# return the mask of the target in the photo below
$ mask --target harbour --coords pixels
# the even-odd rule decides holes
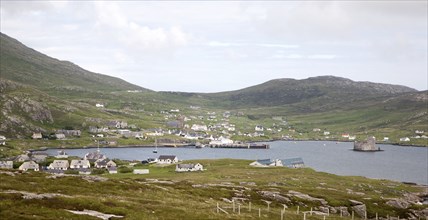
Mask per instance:
[[[126,160],[135,160],[142,161],[162,154],[171,155],[175,155],[181,160],[216,159],[227,158],[238,159],[255,160],[271,158],[290,158],[299,157],[303,158],[307,167],[320,171],[339,175],[354,176],[364,176],[369,178],[384,179],[428,185],[428,177],[426,164],[428,163],[428,148],[416,147],[405,147],[393,145],[380,145],[383,151],[376,153],[370,153],[353,151],[353,142],[304,141],[275,141],[269,143],[269,149],[222,148],[214,148],[206,147],[198,149],[194,146],[180,147],[157,147],[158,153],[154,155],[153,151],[156,147],[137,147],[101,148],[102,152],[112,159],[116,158]],[[93,149],[63,149],[70,155],[83,157],[88,152],[93,151]],[[53,156],[57,154],[58,149],[48,149],[46,152]]]

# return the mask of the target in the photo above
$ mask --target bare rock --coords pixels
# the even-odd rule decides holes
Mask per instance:
[[[350,199],[348,200],[350,201],[352,206],[360,205],[364,204],[362,202]]]
[[[343,216],[350,216],[350,214],[347,207],[343,206],[339,206],[341,207],[335,207],[333,208],[337,211],[335,212],[340,215],[341,214]],[[333,211],[332,213],[334,213]]]
[[[386,204],[395,208],[404,209],[408,209],[406,208],[410,207],[410,203],[402,199],[395,199],[391,200],[387,202],[386,203]]]
[[[268,199],[274,201],[276,201],[282,203],[288,203],[292,201],[288,198],[279,194],[279,192],[267,191],[260,191],[258,192],[263,198]]]
[[[329,203],[325,200],[320,198],[316,198],[299,192],[290,190],[288,194],[287,195],[291,197],[291,196],[296,197],[301,199],[310,201],[315,202],[319,202],[324,206],[328,204]]]
[[[107,214],[92,210],[86,210],[86,209],[82,211],[78,211],[68,210],[66,211],[70,212],[74,214],[81,215],[87,215],[96,217],[104,220],[108,220],[112,218],[122,218],[125,216],[121,216],[112,214]]]
[[[364,217],[366,212],[366,206],[365,204],[362,204],[358,205],[352,206],[352,210],[358,215],[361,217]]]

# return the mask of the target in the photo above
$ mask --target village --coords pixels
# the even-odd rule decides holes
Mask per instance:
[[[142,165],[153,165],[161,167],[172,165],[176,166],[175,172],[183,172],[204,171],[203,165],[199,163],[183,163],[174,155],[161,155],[157,158],[151,158],[141,161],[124,161],[116,159],[114,160],[110,159],[100,151],[98,147],[97,150],[86,154],[83,158],[72,157],[70,160],[69,155],[63,150],[58,151],[58,155],[51,156],[46,153],[38,151],[24,153],[13,158],[13,160],[0,160],[0,169],[12,169],[16,168],[20,171],[25,172],[27,171],[44,172],[52,174],[80,174],[84,175],[109,173],[108,174],[126,173],[141,174],[150,174],[149,169],[141,169]],[[302,158],[292,158],[290,159],[268,159],[256,160],[248,165],[258,167],[277,167],[300,168],[306,167],[305,166]],[[115,160],[122,164],[119,168]]]
[[[296,128],[289,124],[285,117],[275,116],[268,120],[257,121],[249,120],[250,116],[241,111],[224,111],[220,113],[212,111],[203,111],[200,106],[190,106],[184,110],[175,108],[168,110],[162,110],[157,113],[151,113],[150,117],[160,122],[156,125],[145,125],[138,121],[129,122],[125,119],[108,120],[97,118],[87,118],[80,128],[68,126],[50,131],[35,131],[29,134],[26,139],[33,139],[32,144],[39,147],[40,141],[55,141],[60,145],[64,145],[61,141],[78,140],[91,140],[92,144],[81,146],[67,146],[71,147],[90,147],[96,145],[104,147],[110,147],[130,145],[135,146],[153,146],[156,141],[159,146],[178,147],[192,145],[216,147],[227,146],[244,147],[255,141],[290,140],[317,140],[348,141],[365,140],[369,135],[357,135],[346,131],[332,130],[325,128]],[[413,136],[390,137],[379,135],[376,139],[378,143],[393,143],[406,145],[414,140],[428,139],[426,133],[422,130],[415,130]],[[4,150],[1,146],[5,146],[10,139],[0,134],[0,151]],[[96,103],[96,107],[101,110],[105,108],[104,104]]]

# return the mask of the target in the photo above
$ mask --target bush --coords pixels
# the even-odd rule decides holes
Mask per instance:
[[[71,170],[69,169],[63,172],[66,174],[79,174],[79,171],[77,170]]]
[[[128,167],[119,167],[118,170],[119,173],[132,173],[133,171],[133,169]]]
[[[91,174],[98,175],[104,174],[106,171],[105,169],[93,169],[91,172]]]

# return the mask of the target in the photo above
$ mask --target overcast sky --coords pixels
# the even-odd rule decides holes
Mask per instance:
[[[119,77],[140,86],[159,91],[214,92],[239,89],[277,78],[293,78],[300,79],[323,75],[335,75],[358,81],[369,81],[404,85],[421,90],[427,90],[427,1],[353,1],[321,2],[265,1],[261,2],[195,1],[148,2],[140,1],[77,2],[57,1],[1,1],[1,32],[17,39],[28,46],[48,55],[63,60],[68,60],[90,71]]]

